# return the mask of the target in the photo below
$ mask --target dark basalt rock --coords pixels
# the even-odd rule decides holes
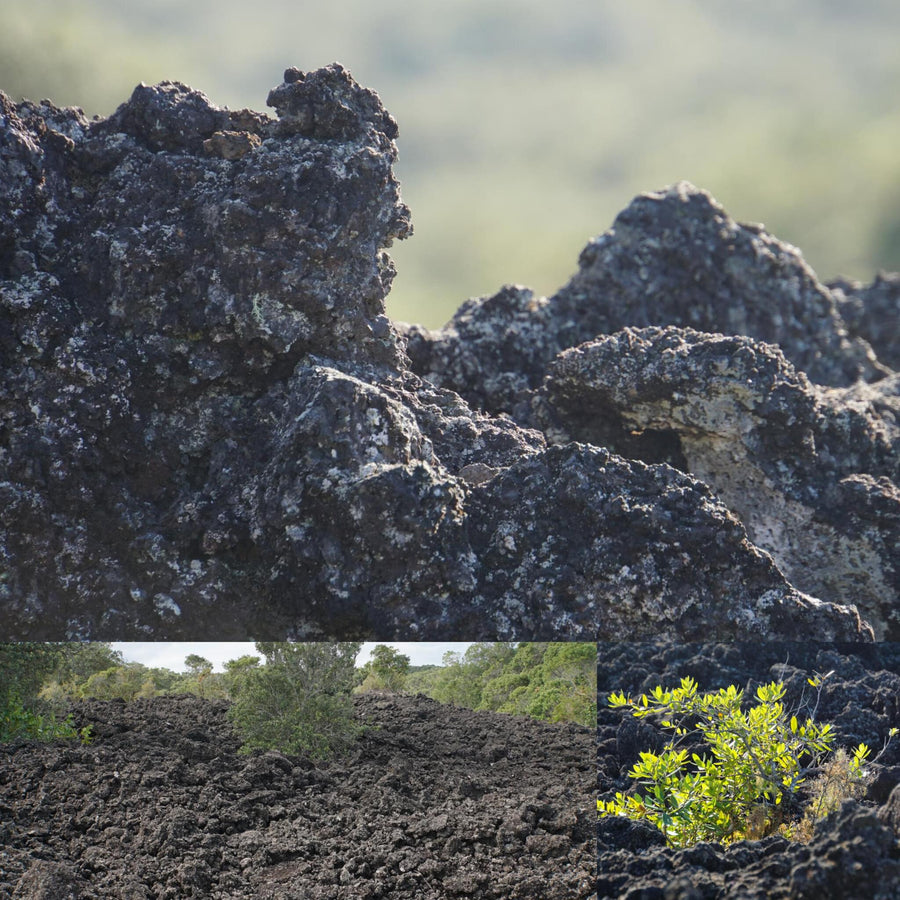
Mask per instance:
[[[860,337],[871,345],[882,362],[895,370],[900,369],[900,273],[879,273],[870,285],[865,286],[857,282],[838,280],[828,285],[837,300],[839,311],[851,336]]]
[[[550,366],[535,409],[556,442],[575,440],[617,446],[623,434],[642,436],[647,447],[654,436],[677,437],[678,465],[704,481],[744,524],[752,541],[771,554],[794,586],[817,597],[851,598],[880,637],[900,635],[900,571],[896,549],[900,540],[900,466],[900,375],[850,388],[817,389],[787,361],[777,347],[747,338],[710,335],[672,327],[628,329],[562,352]],[[641,450],[626,438],[625,447]]]
[[[885,798],[881,795],[900,761],[900,747],[894,737],[878,762],[883,779],[873,778],[863,799],[849,799],[816,826],[810,843],[791,842],[776,834],[757,841],[739,841],[727,847],[708,842],[680,850],[667,847],[661,831],[616,816],[598,819],[598,898],[759,898],[821,898],[825,900],[892,900],[900,896],[900,787]],[[606,800],[633,783],[626,775],[642,751],[662,742],[663,732],[651,719],[640,719],[641,740],[622,742],[618,737],[625,723],[636,721],[608,707],[607,698],[615,690],[636,696],[660,684],[672,687],[687,675],[697,679],[700,691],[714,691],[734,683],[751,697],[757,685],[774,680],[785,682],[785,709],[800,710],[801,719],[814,711],[816,721],[833,723],[837,745],[849,749],[865,741],[877,754],[897,721],[900,692],[900,648],[899,644],[831,645],[817,642],[785,643],[676,644],[662,642],[600,644],[598,648],[598,795]],[[820,696],[811,696],[807,678],[816,672],[826,676]]]
[[[542,431],[550,443],[586,442],[650,464],[666,463],[704,482],[747,529],[749,540],[772,556],[793,587],[826,601],[856,605],[879,639],[900,638],[900,489],[900,377],[890,369],[900,298],[895,277],[881,275],[869,289],[841,281],[832,291],[820,284],[797,251],[755,226],[738,225],[705,193],[683,182],[666,191],[639,196],[617,219],[611,230],[592,241],[581,255],[579,272],[553,298],[537,298],[526,288],[510,286],[491,297],[469,300],[440,332],[405,325],[412,368],[435,384],[457,391],[473,405]]]
[[[269,98],[279,117],[218,108],[183,83],[142,86],[109,119],[86,120],[80,111],[0,98],[0,622],[6,639],[377,637],[515,639],[671,636],[871,637],[854,606],[859,603],[880,634],[892,634],[888,609],[897,578],[888,557],[896,521],[892,379],[813,399],[806,381],[781,392],[799,406],[768,411],[756,435],[782,448],[763,459],[778,472],[795,433],[814,431],[829,454],[847,454],[827,471],[841,474],[823,501],[790,497],[824,521],[811,534],[862,536],[839,547],[853,565],[806,581],[801,546],[792,555],[770,541],[736,500],[704,470],[674,423],[643,427],[610,402],[588,431],[579,435],[542,381],[559,352],[618,326],[598,266],[638,290],[626,262],[668,235],[655,278],[689,304],[688,283],[702,284],[703,328],[722,325],[716,311],[747,296],[747,314],[733,321],[758,338],[779,338],[773,323],[786,322],[783,355],[829,385],[885,375],[866,343],[845,333],[833,299],[795,255],[761,232],[735,227],[707,195],[684,186],[643,200],[615,226],[618,238],[595,242],[570,286],[549,301],[518,287],[464,306],[446,335],[393,326],[383,306],[395,271],[385,249],[412,231],[393,171],[397,126],[374,95],[337,64],[307,74],[291,68]],[[728,272],[701,276],[702,256],[674,252],[686,239],[728,243]],[[819,424],[827,403],[845,406]],[[842,589],[858,576],[863,584],[852,596]]]
[[[777,240],[758,225],[737,224],[707,193],[683,182],[663,191],[639,195],[616,219],[612,229],[592,240],[582,251],[577,274],[549,301],[520,286],[507,286],[493,296],[468,300],[445,328],[437,332],[406,325],[414,369],[469,399],[475,405],[495,412],[523,410],[521,391],[539,386],[546,366],[559,351],[628,327],[673,325],[705,332],[743,335],[779,345],[785,356],[814,382],[845,387],[861,378],[872,382],[888,373],[889,360],[877,361],[871,347],[855,333],[851,338],[840,313],[845,304],[819,282],[796,248]]]
[[[308,758],[271,751],[242,755],[223,703],[185,696],[123,702],[86,700],[73,708],[79,726],[90,722],[95,732],[92,745],[25,743],[0,746],[0,792],[2,796],[0,896],[61,900],[69,896],[91,900],[160,896],[340,900],[390,897],[399,900],[433,900],[475,896],[492,900],[576,900],[595,896],[593,729],[444,706],[423,696],[365,694],[354,700],[359,723],[368,725],[345,757],[314,765]]]

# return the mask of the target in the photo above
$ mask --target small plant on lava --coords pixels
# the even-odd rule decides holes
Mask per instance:
[[[835,737],[832,726],[786,715],[782,701],[785,693],[784,684],[773,682],[756,688],[757,705],[742,710],[743,692],[734,686],[701,695],[693,678],[683,678],[680,687],[668,691],[659,686],[636,701],[616,692],[608,699],[612,708],[630,709],[634,717],[661,716],[661,725],[674,733],[662,753],[644,751],[628,775],[640,784],[641,793],[617,793],[614,800],[598,801],[599,815],[619,815],[646,820],[663,830],[671,847],[685,847],[704,840],[727,844],[740,839],[757,839],[775,833],[802,840],[811,836],[811,820],[835,808],[841,797],[857,793],[866,781],[865,765],[871,750],[863,743],[849,753],[831,755]],[[809,775],[818,775],[814,795],[802,820],[799,813],[798,791]],[[681,747],[693,729],[701,732],[710,752],[700,754]],[[818,692],[826,675],[807,679]],[[892,728],[888,741],[898,730]]]

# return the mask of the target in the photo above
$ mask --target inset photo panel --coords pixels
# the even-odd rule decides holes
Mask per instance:
[[[594,897],[596,872],[595,805],[596,644],[590,643],[257,643],[160,643],[0,644],[0,897],[105,898],[177,897],[440,900],[459,897],[568,899]]]
[[[900,896],[900,643],[843,644],[804,642],[681,643],[660,641],[598,643],[597,808],[598,898],[864,898]]]

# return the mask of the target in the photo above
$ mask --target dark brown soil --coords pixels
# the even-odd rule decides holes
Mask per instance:
[[[594,745],[592,730],[443,706],[427,698],[372,694],[357,698],[357,714],[373,726],[359,739],[352,754],[340,763],[320,764],[274,752],[241,755],[222,702],[183,697],[122,702],[86,702],[76,708],[76,721],[93,723],[96,736],[92,745],[18,743],[0,747],[0,898],[261,898],[435,900],[446,897],[580,899],[592,896],[595,870]]]
[[[779,836],[736,843],[727,848],[709,842],[679,851],[667,847],[659,830],[618,817],[601,818],[598,825],[598,897],[631,900],[785,900],[802,897],[811,900],[893,900],[900,897],[900,742],[896,737],[882,759],[883,764],[863,801],[850,800],[818,826],[810,844],[790,842]],[[660,749],[668,735],[648,720],[639,720],[606,706],[607,695],[616,689],[637,696],[658,684],[677,685],[682,677],[692,676],[704,692],[733,684],[747,689],[751,698],[757,684],[779,679],[787,686],[786,708],[796,708],[810,702],[809,675],[829,672],[816,714],[817,721],[833,723],[841,746],[853,747],[862,741],[879,751],[890,727],[900,726],[900,644],[845,645],[756,643],[752,644],[679,644],[655,642],[639,644],[600,644],[598,656],[598,792],[604,800],[634,785],[627,775],[642,749]]]

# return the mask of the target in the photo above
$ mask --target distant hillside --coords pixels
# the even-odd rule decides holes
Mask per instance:
[[[340,59],[361,82],[376,89],[401,125],[399,171],[417,234],[392,250],[400,270],[390,302],[392,315],[437,326],[468,296],[493,292],[504,282],[521,282],[549,294],[573,273],[579,251],[589,237],[606,229],[634,194],[685,178],[709,190],[740,220],[763,221],[777,235],[798,245],[823,278],[843,274],[869,280],[877,268],[900,269],[900,119],[895,112],[900,76],[900,5],[884,0],[851,3],[795,0],[777,6],[701,0],[581,3],[572,0],[550,4],[513,0],[459,0],[455,3],[347,0],[339,4],[217,1],[97,0],[76,4],[59,0],[8,0],[0,17],[0,88],[11,94],[83,106],[88,112],[107,114],[142,80],[180,79],[205,92],[218,104],[259,108],[287,65],[309,69]]]

